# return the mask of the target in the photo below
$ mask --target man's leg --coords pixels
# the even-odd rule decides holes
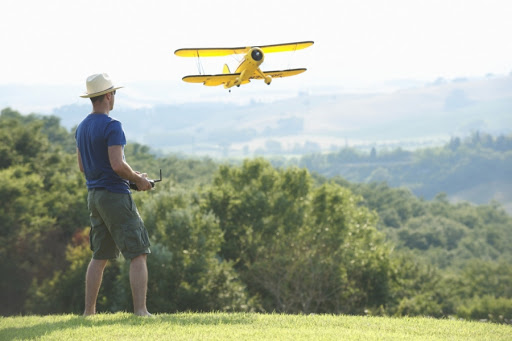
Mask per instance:
[[[148,278],[148,274],[146,261],[147,255],[143,254],[132,259],[130,265],[130,272],[129,274],[133,300],[134,312],[135,315],[144,316],[148,316],[152,315],[148,312],[146,305],[146,298]]]
[[[91,262],[89,264],[86,275],[85,305],[84,316],[92,315],[96,313],[96,304],[97,298],[101,284],[104,269],[107,263],[107,260],[101,260],[91,259]]]

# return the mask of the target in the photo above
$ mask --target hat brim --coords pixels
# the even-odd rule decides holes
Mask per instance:
[[[121,87],[116,87],[110,88],[100,92],[90,94],[86,93],[79,96],[82,98],[90,98],[100,96],[114,91],[118,89],[123,88],[123,86],[119,86]]]

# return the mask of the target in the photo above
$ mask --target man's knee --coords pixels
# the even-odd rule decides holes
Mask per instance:
[[[132,264],[134,262],[146,262],[147,256],[147,254],[142,254],[140,255],[139,255],[131,259]]]
[[[107,259],[96,259],[92,258],[90,262],[90,266],[92,266],[98,268],[104,269],[105,268],[108,261]]]

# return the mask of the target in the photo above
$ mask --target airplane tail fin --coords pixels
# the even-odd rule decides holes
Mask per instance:
[[[223,70],[223,74],[229,74],[231,73],[227,64],[225,64]]]

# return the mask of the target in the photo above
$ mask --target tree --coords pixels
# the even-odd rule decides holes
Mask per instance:
[[[4,303],[0,308],[0,313],[5,314],[23,311],[24,303],[27,296],[27,290],[33,281],[39,282],[50,276],[57,269],[62,269],[65,265],[66,246],[76,230],[84,227],[87,220],[87,213],[83,200],[85,193],[84,183],[76,167],[76,158],[49,144],[48,139],[42,131],[43,127],[41,120],[34,116],[25,117],[9,109],[4,109],[0,117],[1,163],[0,172],[0,195],[2,202],[0,209],[0,255],[3,260],[0,266],[0,270],[7,275],[0,279],[0,298]]]
[[[218,257],[223,237],[216,218],[211,212],[205,211],[201,208],[201,201],[197,193],[171,186],[168,181],[164,181],[155,193],[145,198],[139,207],[152,241],[153,256],[148,257],[148,270],[156,280],[149,281],[148,294],[148,308],[163,312],[170,312],[190,310],[197,311],[240,311],[249,309],[249,304],[246,296],[245,287],[234,270],[232,262]],[[128,274],[126,270],[120,285],[128,285]],[[125,291],[129,297],[130,293],[128,288]]]
[[[313,188],[310,174],[302,169],[292,168],[281,171],[273,168],[266,160],[245,160],[241,167],[222,166],[215,177],[212,187],[208,192],[207,207],[217,216],[225,239],[221,252],[222,257],[236,262],[236,268],[241,274],[251,294],[259,298],[262,309],[266,311],[300,312],[361,313],[365,307],[385,305],[388,299],[391,267],[389,260],[389,250],[375,228],[376,216],[360,205],[360,198],[355,196],[347,189],[332,183]]]

